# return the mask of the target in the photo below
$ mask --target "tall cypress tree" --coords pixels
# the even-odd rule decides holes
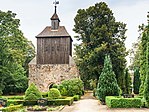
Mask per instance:
[[[149,107],[149,20],[148,21],[148,26],[146,28],[148,29],[145,30],[146,36],[146,41],[147,39],[146,46],[146,68],[145,66],[146,76],[144,86],[144,98],[145,98],[148,105]],[[149,19],[149,15],[148,14],[148,19]]]
[[[143,95],[145,91],[145,87],[148,86],[144,84],[147,83],[148,77],[147,79],[148,71],[148,51],[149,53],[148,49],[149,35],[149,23],[148,21],[148,25],[143,27],[142,31],[143,30],[141,41],[141,49],[140,64],[140,72],[141,80],[141,84],[139,92],[140,95]],[[148,20],[149,18],[149,13],[148,15]]]
[[[140,86],[141,83],[139,69],[140,71],[139,67],[135,67],[134,70],[134,75],[133,86],[134,90],[132,91],[136,94],[139,94],[139,90]]]
[[[123,92],[123,93],[128,94],[132,93],[131,92],[132,86],[131,87],[132,83],[132,82],[130,74],[128,68],[126,68],[125,71],[125,81],[124,85],[125,83],[125,88]]]
[[[117,83],[116,76],[112,69],[112,65],[111,60],[109,55],[106,55],[105,58],[104,63],[104,67],[98,81],[97,90],[97,97],[101,100],[99,101],[105,102],[105,97],[108,96],[115,96],[119,95],[120,91],[120,89]]]

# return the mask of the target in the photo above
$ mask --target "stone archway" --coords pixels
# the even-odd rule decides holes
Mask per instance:
[[[51,82],[49,83],[47,88],[49,89],[53,88],[51,87],[56,83],[53,82]]]

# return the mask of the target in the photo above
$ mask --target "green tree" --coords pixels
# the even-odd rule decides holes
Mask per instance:
[[[147,71],[146,69],[147,63],[147,56],[146,58],[147,54],[147,51],[146,53],[147,49],[147,45],[149,36],[148,37],[149,33],[149,27],[148,29],[149,24],[148,26],[146,26],[144,24],[141,26],[139,26],[141,32],[142,31],[141,39],[140,48],[140,73],[141,83],[139,91],[139,94],[142,95],[144,94],[144,89],[145,85],[143,84],[145,84],[146,76],[147,72],[146,74]]]
[[[140,68],[139,67],[135,67],[134,72],[134,77],[133,84],[134,92],[135,94],[139,94],[139,90],[141,82],[140,77],[140,73],[139,72]]]
[[[81,78],[84,82],[85,87],[87,85],[87,81],[91,79],[98,79],[100,74],[101,74],[104,62],[104,54],[109,53],[111,57],[114,72],[115,72],[118,83],[121,88],[124,89],[124,70],[126,66],[126,61],[125,57],[127,54],[124,42],[126,38],[125,34],[126,30],[126,28],[125,30],[126,24],[120,22],[116,22],[112,12],[108,7],[106,3],[103,2],[97,3],[93,6],[88,7],[90,8],[84,9],[79,9],[76,16],[74,20],[75,22],[74,28],[73,30],[80,35],[75,37],[82,42],[81,43],[81,44],[76,45],[75,49],[76,53],[76,63],[78,67],[79,71],[81,75]]]
[[[104,66],[104,67],[98,81],[97,90],[97,97],[103,102],[105,102],[105,97],[108,96],[118,96],[120,93],[120,89],[117,83],[116,76],[112,69],[112,64],[110,58],[110,57],[108,54],[106,57],[105,55]]]
[[[28,69],[27,65],[30,60],[34,57],[35,53],[35,52],[33,44],[24,37],[23,34],[19,28],[20,24],[20,20],[15,18],[16,16],[16,14],[11,12],[12,11],[4,12],[0,10],[0,53],[1,51],[0,56],[0,91],[6,90],[4,91],[4,92],[8,93],[13,90],[16,90],[16,87],[18,91],[20,91],[25,90],[27,86],[27,76]],[[7,90],[11,90],[9,91],[5,91]],[[24,84],[25,82],[26,84]],[[22,89],[23,88],[25,89]]]
[[[146,54],[145,52],[146,56],[146,64],[145,71],[146,71],[145,74],[146,72],[145,76],[146,74],[144,85],[144,98],[145,98],[148,105],[149,107],[149,12],[148,14],[148,25],[147,25],[145,30],[144,33],[146,33]]]
[[[25,100],[36,100],[42,98],[42,96],[40,92],[37,87],[36,87],[34,83],[30,84],[30,85],[25,92]]]
[[[130,74],[128,68],[126,68],[125,71],[125,84],[124,82],[125,86],[125,91],[124,89],[123,93],[128,94],[129,94],[133,91],[131,91],[132,89],[132,85],[131,87],[132,83],[132,82]]]

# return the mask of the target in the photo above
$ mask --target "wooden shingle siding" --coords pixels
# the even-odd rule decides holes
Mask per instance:
[[[44,38],[43,37],[41,38],[38,37],[37,40],[37,64],[69,64],[69,55],[71,55],[71,43],[72,41],[70,37],[62,37],[46,38],[48,37]]]

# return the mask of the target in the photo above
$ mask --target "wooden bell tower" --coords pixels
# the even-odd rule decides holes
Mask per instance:
[[[55,10],[53,16],[51,18],[51,26],[47,26],[43,31],[36,36],[37,40],[37,64],[69,64],[69,56],[72,56],[72,39],[71,37],[66,30],[64,26],[60,26],[60,22],[59,18],[57,14],[57,8],[56,4],[60,3],[56,1],[54,2],[55,6]]]

